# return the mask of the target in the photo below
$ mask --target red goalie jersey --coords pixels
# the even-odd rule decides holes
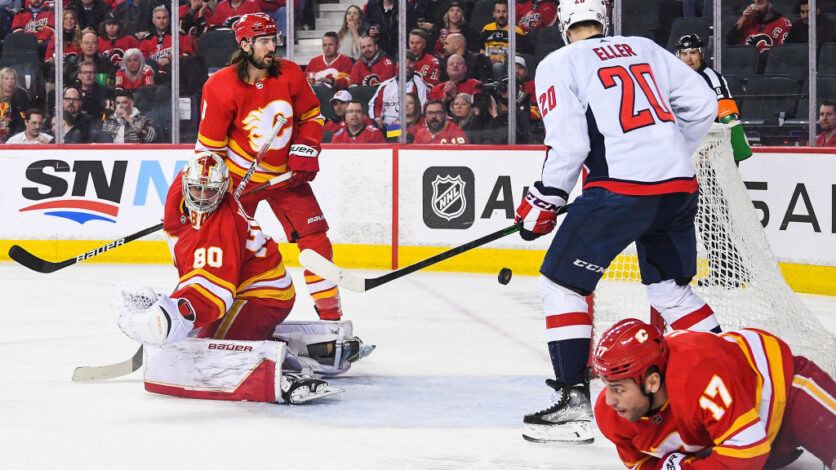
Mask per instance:
[[[249,190],[286,171],[289,146],[294,143],[301,143],[318,148],[322,138],[324,120],[320,114],[319,102],[301,69],[296,63],[279,58],[279,77],[268,77],[254,84],[243,82],[237,78],[234,66],[225,67],[210,77],[203,89],[203,99],[198,139],[195,146],[196,151],[212,151],[224,157],[235,186],[245,174],[276,123],[281,120],[285,122],[264,158],[256,168],[248,186]]]
[[[787,345],[777,337],[758,330],[743,330],[718,335],[681,330],[666,336],[670,352],[665,378],[669,402],[653,415],[631,422],[618,416],[617,412],[606,404],[605,392],[599,395],[595,410],[596,421],[603,434],[616,445],[620,458],[629,469],[661,469],[663,458],[670,453],[679,452],[704,458],[687,458],[681,462],[681,469],[762,469],[766,462],[784,420],[793,378],[793,357]]]
[[[293,304],[295,293],[290,276],[286,272],[276,242],[263,233],[255,221],[246,215],[238,202],[228,195],[200,228],[195,229],[185,214],[181,174],[178,174],[168,193],[165,208],[164,228],[172,256],[180,278],[172,297],[189,299],[196,312],[195,328],[204,327],[219,319],[225,319],[216,325],[220,337],[224,337],[225,331],[241,312],[246,300],[256,304],[261,308],[286,314]],[[266,332],[264,337],[270,337],[271,330]],[[279,320],[267,325],[273,327]]]

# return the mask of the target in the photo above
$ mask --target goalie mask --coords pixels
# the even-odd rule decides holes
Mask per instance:
[[[189,219],[196,229],[200,227],[211,213],[222,203],[228,189],[230,180],[228,168],[220,157],[209,151],[200,153],[187,163],[182,173],[182,189],[185,206],[189,213]]]
[[[590,0],[582,2],[560,2],[557,13],[559,24],[559,28],[565,44],[570,44],[566,32],[574,25],[581,22],[590,21],[594,21],[602,25],[603,29],[603,35],[607,36],[608,24],[607,16],[608,14],[608,7],[605,0]]]

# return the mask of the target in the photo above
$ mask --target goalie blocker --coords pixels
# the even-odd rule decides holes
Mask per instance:
[[[166,346],[145,345],[145,388],[149,392],[188,398],[241,401],[302,403],[344,391],[329,387],[327,383],[310,375],[336,375],[347,371],[353,362],[371,353],[375,346],[364,346],[359,338],[354,337],[352,323],[348,321],[333,322],[315,321],[311,322],[289,322],[278,325],[274,333],[275,340],[257,341],[241,341],[195,338],[189,338]]]

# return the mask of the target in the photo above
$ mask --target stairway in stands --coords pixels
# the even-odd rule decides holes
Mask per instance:
[[[338,0],[338,2],[332,2],[326,3],[321,0],[307,0],[317,2],[315,6],[316,16],[316,20],[315,29],[306,31],[298,29],[295,31],[296,39],[296,43],[294,51],[294,61],[301,65],[305,65],[314,57],[322,54],[321,38],[326,32],[331,31],[338,32],[342,24],[345,11],[350,5],[356,5],[362,9],[364,6],[365,2],[361,0]]]

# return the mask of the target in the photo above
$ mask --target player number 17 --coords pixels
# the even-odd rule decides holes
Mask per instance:
[[[719,421],[725,413],[726,409],[732,404],[732,398],[727,388],[722,380],[719,376],[714,375],[699,400],[700,407],[711,412],[715,420]],[[724,406],[722,407],[715,401],[718,395]]]

